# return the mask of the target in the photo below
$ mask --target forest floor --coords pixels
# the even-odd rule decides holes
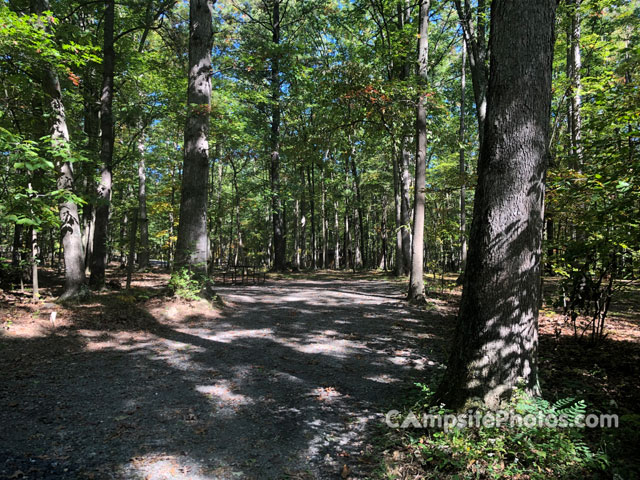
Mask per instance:
[[[136,273],[132,290],[106,290],[76,304],[61,306],[50,302],[59,289],[59,277],[44,271],[44,301],[36,304],[14,291],[0,291],[0,478],[60,479],[65,478],[112,479],[257,479],[370,478],[380,466],[380,426],[386,412],[415,393],[414,382],[432,382],[443,369],[460,293],[450,277],[431,281],[428,308],[415,308],[404,302],[404,283],[377,274],[324,273],[271,276],[263,286],[216,286],[224,305],[216,307],[205,301],[187,302],[167,296],[167,273]],[[541,357],[543,390],[553,398],[577,394],[598,406],[609,406],[619,413],[639,413],[640,318],[637,294],[621,300],[609,325],[610,337],[600,346],[588,348],[575,340],[552,309],[541,312]],[[124,272],[112,270],[109,279],[123,283]]]

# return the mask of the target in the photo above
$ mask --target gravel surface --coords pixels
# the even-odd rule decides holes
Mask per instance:
[[[266,285],[218,288],[226,307],[207,315],[200,309],[151,300],[116,312],[111,304],[80,310],[70,326],[32,337],[0,335],[0,478],[67,479],[77,478],[158,479],[295,479],[370,478],[379,461],[373,434],[389,409],[413,388],[413,382],[428,380],[444,360],[443,345],[452,323],[450,311],[411,308],[396,285],[388,282],[337,277],[268,281]]]

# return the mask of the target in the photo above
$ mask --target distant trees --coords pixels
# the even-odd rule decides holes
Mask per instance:
[[[0,131],[0,254],[8,259],[27,285],[40,264],[66,272],[73,293],[86,281],[77,266],[78,250],[94,287],[101,289],[108,264],[158,265],[223,268],[226,263],[256,263],[270,269],[385,269],[401,276],[411,273],[409,297],[421,298],[423,274],[438,275],[444,287],[447,272],[460,273],[464,265],[468,222],[484,141],[489,79],[489,2],[431,0],[428,5],[394,0],[230,2],[213,3],[146,0],[134,4],[113,2],[54,2],[34,17],[26,1],[1,5],[0,52],[1,106]],[[575,0],[559,3],[554,69],[544,256],[547,272],[562,276],[562,287],[570,297],[578,284],[606,285],[611,274],[617,279],[637,275],[637,131],[638,37],[634,4],[609,0]],[[187,21],[192,7],[209,11],[208,30],[202,38],[199,63],[188,55],[191,32]],[[52,144],[67,146],[54,153],[48,127],[63,133],[62,117],[69,135],[60,134]],[[420,34],[421,21],[428,7],[430,31]],[[82,245],[68,245],[68,233],[81,234]],[[50,70],[53,81],[45,86],[42,73]],[[134,257],[127,254],[133,244],[138,245]],[[208,63],[205,49],[215,52]],[[186,109],[184,90],[191,95]]]
[[[476,402],[495,408],[520,385],[531,394],[539,394],[537,353],[538,335],[537,324],[540,295],[545,176],[548,165],[552,68],[556,1],[550,0],[537,2],[505,0],[494,0],[491,9],[491,30],[489,46],[491,57],[485,128],[478,168],[478,180],[470,238],[469,252],[457,327],[446,374],[436,394],[437,400],[452,408],[463,408]]]

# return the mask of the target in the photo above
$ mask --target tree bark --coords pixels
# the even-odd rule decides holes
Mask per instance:
[[[270,165],[270,173],[272,204],[273,228],[274,258],[273,270],[278,271],[285,271],[286,242],[284,228],[284,215],[280,189],[280,130],[281,110],[280,99],[281,93],[279,59],[279,53],[274,53],[271,59],[271,107],[272,111],[270,144],[271,148]],[[280,0],[274,0],[272,14],[272,42],[275,50],[280,42]]]
[[[394,146],[392,154],[393,171],[394,193],[395,219],[395,235],[396,239],[395,258],[395,275],[399,276],[403,275],[405,269],[404,262],[403,243],[402,236],[401,189],[400,184],[399,161],[394,141]]]
[[[411,214],[410,199],[410,158],[411,154],[408,149],[409,138],[403,138],[400,153],[401,157],[400,166],[400,186],[401,214],[401,230],[403,261],[403,270],[402,274],[406,275],[410,273],[411,257],[411,231],[410,218]]]
[[[61,222],[61,242],[64,254],[65,272],[65,285],[60,300],[71,299],[79,294],[85,281],[84,257],[80,224],[77,205],[72,201],[68,200],[59,203],[59,215]],[[69,140],[69,135],[59,79],[54,69],[47,65],[44,69],[42,81],[44,92],[48,98],[52,117],[51,135],[52,141],[57,148],[64,149],[68,148]],[[67,161],[58,163],[58,171],[57,188],[71,194],[74,189],[74,179],[73,164]],[[48,4],[47,0],[42,0],[37,4],[38,14],[48,9]]]
[[[211,54],[213,37],[212,12],[214,2],[210,0],[191,0],[190,5],[189,68],[189,79],[187,95],[188,112],[186,121],[184,141],[184,158],[177,244],[174,263],[178,267],[186,267],[198,274],[205,275],[208,267],[208,229],[207,225],[209,152],[208,140],[211,93]]]
[[[569,42],[570,50],[569,61],[570,59],[569,75],[571,94],[571,103],[570,107],[571,113],[570,129],[571,143],[571,153],[574,158],[574,166],[576,170],[581,171],[583,166],[582,129],[581,104],[582,106],[581,87],[581,66],[582,68],[580,43],[581,37],[581,24],[579,8],[582,0],[571,0],[568,5],[571,10],[570,41]]]
[[[485,136],[478,167],[478,180],[470,238],[470,247],[457,326],[446,373],[435,396],[435,401],[454,409],[465,409],[478,402],[495,409],[519,386],[531,394],[539,394],[537,355],[544,184],[548,153],[551,81],[556,0],[494,0],[491,9],[491,66]]]
[[[459,168],[461,180],[460,193],[460,269],[462,273],[465,268],[467,256],[466,221],[466,168],[464,142],[465,138],[465,100],[466,78],[466,45],[463,41],[461,60],[461,86],[460,109],[460,120],[459,141],[460,145],[459,154]]]
[[[114,47],[114,30],[115,4],[114,0],[105,0],[103,54],[103,69],[100,116],[101,140],[100,158],[101,162],[101,177],[97,192],[97,200],[92,254],[90,264],[91,275],[89,284],[94,288],[103,288],[105,281],[105,265],[107,253],[107,244],[111,197],[112,193],[112,163],[114,139],[113,108],[115,51]]]
[[[456,8],[462,29],[464,41],[469,57],[469,61],[478,125],[479,151],[482,151],[485,127],[484,129],[487,110],[487,90],[489,79],[489,70],[487,66],[487,59],[489,51],[486,42],[486,0],[478,0],[476,16],[477,20],[475,27],[472,21],[471,7],[468,0],[462,4],[460,0],[454,0]]]
[[[147,206],[146,183],[145,149],[142,134],[138,144],[139,157],[138,168],[138,178],[139,182],[138,195],[138,217],[140,232],[140,242],[138,256],[138,267],[143,270],[149,266],[149,246],[148,227]]]
[[[411,266],[408,296],[409,301],[419,303],[425,302],[424,291],[424,267],[423,263],[424,255],[425,190],[426,172],[427,125],[426,108],[426,92],[420,92],[417,103],[416,116],[416,161],[414,199],[414,209],[411,256]],[[430,0],[421,0],[419,8],[418,68],[418,85],[423,88],[427,87],[428,75],[428,33]]]

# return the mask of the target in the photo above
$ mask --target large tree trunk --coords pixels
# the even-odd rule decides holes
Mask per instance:
[[[420,92],[417,104],[416,115],[416,161],[414,199],[414,210],[411,257],[411,267],[408,297],[410,302],[424,303],[424,267],[423,263],[424,245],[425,191],[426,171],[427,125],[426,110],[426,92]],[[420,11],[418,49],[418,75],[419,85],[424,88],[427,84],[428,70],[428,32],[430,0],[420,0]]]
[[[544,180],[548,159],[548,148],[555,10],[556,0],[494,0],[492,4],[490,49],[492,53],[485,136],[478,168],[478,180],[470,238],[470,247],[457,326],[447,371],[434,399],[452,409],[466,408],[477,401],[495,409],[522,383],[524,389],[531,394],[539,394],[537,371],[538,317],[540,290],[541,247],[543,219]]]
[[[63,247],[65,266],[65,287],[60,299],[67,299],[77,296],[85,282],[85,276],[82,237],[77,205],[71,201],[64,201],[59,204],[59,215],[61,222],[61,242]],[[47,66],[43,72],[43,89],[49,100],[52,121],[51,134],[52,140],[57,148],[64,149],[68,148],[69,135],[59,79],[55,70]],[[69,194],[73,193],[74,184],[73,165],[69,162],[61,162],[58,167],[57,189],[66,190]],[[48,9],[48,2],[40,1],[37,8],[40,13]]]
[[[209,151],[208,140],[211,92],[211,55],[213,35],[212,18],[213,1],[209,0],[191,0],[190,5],[189,68],[189,81],[187,95],[188,112],[185,126],[184,155],[178,234],[175,258],[176,267],[188,266],[190,270],[200,274],[206,274],[208,251],[208,231],[207,224]]]
[[[113,91],[115,55],[114,44],[114,21],[115,13],[114,0],[105,0],[103,60],[103,73],[100,116],[101,130],[101,140],[100,159],[102,164],[100,185],[98,186],[93,245],[93,249],[90,263],[91,267],[90,285],[94,288],[103,288],[105,280],[105,265],[107,253],[107,244],[111,197],[112,193],[112,164],[114,137],[113,112]]]

